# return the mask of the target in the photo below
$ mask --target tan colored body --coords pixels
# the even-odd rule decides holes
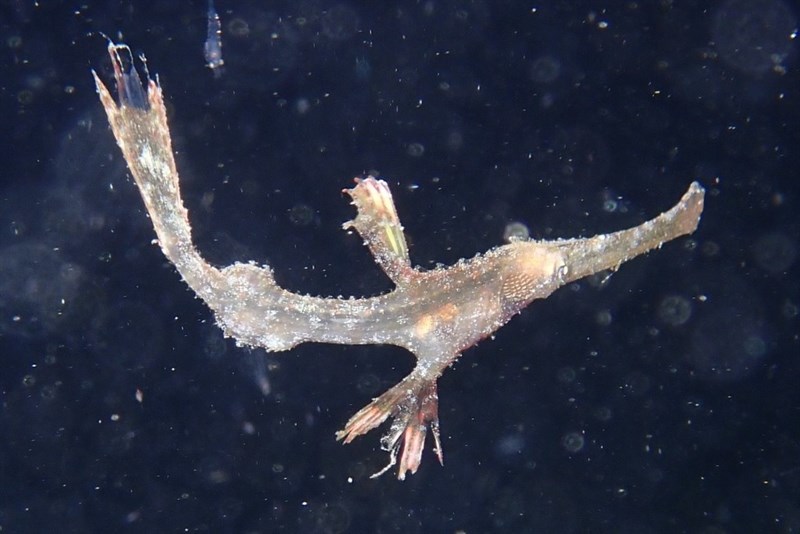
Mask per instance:
[[[120,53],[130,53],[125,45],[108,44],[113,65],[119,104],[95,74],[97,89],[114,134],[144,200],[163,251],[190,286],[213,310],[226,335],[245,345],[263,347],[272,351],[287,350],[305,341],[347,344],[392,344],[406,348],[417,357],[417,366],[408,376],[351,418],[337,437],[347,443],[393,417],[389,432],[381,440],[391,459],[386,471],[400,457],[398,478],[418,469],[427,428],[431,427],[438,457],[443,460],[439,436],[436,379],[466,348],[495,331],[533,300],[545,298],[563,284],[606,269],[615,269],[629,259],[695,230],[703,209],[704,190],[694,182],[678,204],[656,218],[631,229],[585,239],[545,241],[516,241],[447,268],[423,271],[411,267],[406,242],[387,184],[369,176],[347,191],[358,211],[355,219],[344,225],[359,231],[379,265],[397,286],[393,291],[377,297],[358,299],[319,298],[295,294],[278,287],[269,267],[240,263],[221,269],[209,265],[193,246],[187,212],[183,204],[160,85],[148,79],[144,87],[132,65],[126,72]]]

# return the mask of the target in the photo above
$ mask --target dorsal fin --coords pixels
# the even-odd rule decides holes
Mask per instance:
[[[356,187],[342,191],[351,197],[358,211],[356,218],[343,224],[344,229],[355,228],[369,248],[376,262],[396,285],[400,285],[414,272],[410,263],[407,245],[402,226],[399,220],[388,185],[385,181],[369,176],[364,179],[356,178]]]

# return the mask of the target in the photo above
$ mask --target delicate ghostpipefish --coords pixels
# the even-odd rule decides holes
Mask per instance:
[[[497,330],[534,300],[545,298],[561,286],[600,271],[619,268],[622,263],[696,229],[704,206],[704,189],[695,181],[675,206],[651,220],[633,228],[589,238],[545,241],[517,240],[451,266],[426,271],[411,265],[406,240],[387,183],[372,176],[357,180],[354,187],[346,190],[358,214],[343,227],[358,230],[379,266],[396,286],[391,292],[368,298],[322,298],[292,293],[278,286],[270,267],[249,262],[218,268],[206,263],[193,244],[188,214],[180,195],[179,181],[160,83],[147,75],[143,85],[127,45],[109,42],[108,51],[111,58],[118,101],[94,72],[96,87],[113,132],[150,215],[160,248],[194,292],[210,307],[224,333],[242,345],[283,352],[305,342],[348,344],[392,344],[409,350],[417,359],[413,372],[353,416],[335,436],[346,444],[391,419],[389,429],[380,442],[391,458],[387,466],[373,476],[380,475],[398,463],[398,479],[418,470],[427,431],[430,427],[438,460],[444,461],[439,429],[437,378],[463,351]]]

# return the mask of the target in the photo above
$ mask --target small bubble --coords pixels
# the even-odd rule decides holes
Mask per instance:
[[[539,102],[541,107],[545,109],[552,107],[555,102],[555,96],[551,93],[548,92],[543,94],[540,98]]]
[[[244,20],[240,18],[233,18],[228,22],[227,27],[228,33],[236,37],[245,37],[249,35],[250,31],[249,24]]]
[[[310,109],[311,105],[310,101],[306,98],[298,98],[295,103],[295,110],[299,115],[303,115],[307,113]]]
[[[705,241],[701,247],[701,251],[704,256],[709,257],[714,257],[718,255],[720,251],[720,246],[716,242],[710,241]]]
[[[20,104],[25,105],[30,104],[33,100],[33,91],[25,89],[18,92],[17,95],[17,99]]]
[[[462,131],[453,130],[448,133],[445,143],[449,151],[455,152],[461,149],[464,143],[464,137]]]
[[[715,299],[716,304],[713,310],[707,310],[698,318],[685,356],[699,378],[716,382],[732,382],[742,379],[755,370],[770,349],[763,332],[763,321],[758,310],[749,310],[746,303],[737,296],[734,301],[722,294]],[[730,286],[736,282],[727,277],[724,282]],[[735,307],[729,304],[735,302]]]
[[[793,43],[789,37],[796,28],[797,20],[788,4],[780,0],[728,0],[717,8],[712,18],[711,35],[716,48],[724,62],[746,73],[753,75],[762,75],[771,70],[779,72],[783,62],[791,52]]]
[[[785,272],[794,262],[797,256],[797,249],[794,240],[783,234],[775,233],[771,233],[763,236],[758,239],[753,247],[752,252],[756,263],[763,269],[772,274],[780,274]]]
[[[595,317],[596,323],[600,326],[607,326],[611,324],[613,320],[613,316],[609,310],[602,310],[598,311]]]
[[[515,222],[508,223],[504,230],[503,237],[506,242],[528,240],[530,237],[530,232],[527,226],[520,222]]]
[[[531,79],[536,83],[547,84],[554,82],[559,76],[561,72],[561,63],[556,59],[549,55],[538,57],[531,65],[530,72]]]
[[[610,407],[604,406],[599,406],[594,411],[594,415],[597,420],[603,422],[607,422],[613,417],[613,413]]]
[[[692,312],[692,306],[689,300],[684,297],[676,295],[671,295],[664,298],[659,305],[657,313],[660,320],[666,324],[673,326],[679,326],[685,324],[691,316]]]
[[[230,481],[230,474],[226,470],[222,469],[214,469],[209,471],[207,475],[207,479],[210,483],[215,484],[221,484]]]
[[[210,209],[215,200],[215,196],[214,192],[208,192],[204,193],[201,198],[201,206],[206,210]]]
[[[641,396],[648,392],[651,386],[651,379],[643,373],[635,371],[628,374],[625,378],[625,390],[634,396]]]
[[[313,222],[314,218],[314,210],[306,204],[300,203],[292,207],[289,212],[289,220],[296,226],[301,226],[299,227],[307,226]]]
[[[227,345],[223,336],[218,334],[217,332],[213,332],[205,337],[204,343],[202,343],[204,355],[210,359],[216,360],[224,356],[227,349]]]
[[[369,61],[366,57],[357,57],[355,60],[355,70],[356,76],[359,80],[364,81],[369,79],[372,69],[371,65]]]
[[[425,151],[425,147],[421,143],[416,142],[410,143],[407,147],[407,152],[409,156],[417,158],[421,157]]]
[[[30,75],[25,79],[25,83],[30,90],[36,91],[40,91],[44,89],[47,83],[46,78],[42,75]]]
[[[747,355],[756,358],[761,358],[767,351],[767,346],[765,340],[759,336],[750,336],[745,339],[743,349]]]
[[[22,382],[25,387],[31,387],[36,384],[36,379],[33,375],[29,374],[23,377]]]
[[[321,18],[322,33],[331,40],[336,41],[342,41],[350,38],[358,31],[359,23],[359,17],[356,11],[345,5],[337,5],[324,12]]]
[[[618,203],[616,199],[608,199],[603,202],[603,205],[602,209],[608,213],[612,213],[616,211],[618,207]]]
[[[525,449],[525,441],[523,436],[518,433],[514,433],[501,437],[496,444],[496,451],[498,455],[505,457],[519,454]]]
[[[567,384],[574,382],[577,376],[575,369],[567,366],[559,369],[557,373],[558,380],[562,383]]]
[[[790,301],[786,301],[782,307],[782,312],[783,316],[787,319],[791,319],[797,316],[799,311],[798,306],[794,303]]]
[[[57,391],[56,387],[49,385],[44,385],[40,391],[40,395],[42,399],[47,400],[51,400],[55,398]]]
[[[563,446],[568,452],[572,453],[576,453],[582,450],[585,444],[585,439],[581,432],[570,432],[563,436],[561,441]]]
[[[379,377],[372,373],[364,373],[359,376],[356,384],[356,388],[359,393],[367,395],[373,395],[378,392],[380,385],[380,381]]]

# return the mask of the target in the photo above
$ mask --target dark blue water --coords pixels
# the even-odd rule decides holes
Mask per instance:
[[[519,2],[220,2],[225,69],[218,77],[204,65],[207,4],[112,2],[5,2],[0,11],[0,163],[0,527],[7,532],[793,532],[800,530],[800,447],[798,378],[800,189],[797,176],[800,109],[796,34],[798,10],[785,0],[657,3]],[[420,472],[404,481],[365,478],[386,462],[375,431],[345,448],[333,439],[348,417],[411,370],[411,355],[395,348],[306,345],[279,355],[238,348],[215,327],[210,312],[185,286],[151,241],[155,236],[96,99],[90,68],[111,81],[105,38],[122,39],[158,74],[166,95],[183,191],[201,253],[218,265],[249,260],[272,264],[279,282],[292,290],[323,295],[373,295],[391,288],[356,237],[339,229],[354,212],[340,192],[357,175],[375,172],[391,184],[416,265],[446,264],[500,244],[508,224],[523,223],[534,238],[585,236],[635,225],[671,206],[693,179],[707,186],[706,210],[698,232],[623,266],[615,275],[580,281],[533,305],[490,339],[467,351],[438,384],[445,468],[426,450]]]

